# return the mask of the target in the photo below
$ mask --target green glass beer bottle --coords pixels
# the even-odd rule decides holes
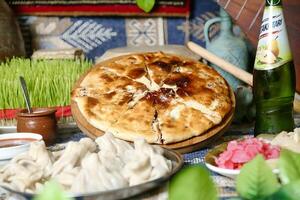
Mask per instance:
[[[266,2],[259,38],[254,67],[253,78],[253,90],[256,108],[256,115],[254,131],[256,135],[263,133],[270,133],[275,134],[284,131],[291,131],[294,129],[293,110],[293,104],[295,89],[295,71],[287,34],[282,8],[282,0],[266,0]]]

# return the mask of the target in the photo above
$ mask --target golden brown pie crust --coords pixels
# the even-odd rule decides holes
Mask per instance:
[[[109,60],[96,65],[88,72],[79,85],[79,87],[73,89],[72,94],[72,99],[77,102],[78,108],[87,121],[93,126],[103,131],[109,131],[119,138],[131,141],[138,137],[143,137],[150,143],[167,144],[182,141],[192,137],[201,135],[211,128],[221,123],[223,119],[232,109],[232,105],[230,89],[226,81],[215,70],[208,66],[199,62],[186,58],[160,52],[152,53],[132,54]]]

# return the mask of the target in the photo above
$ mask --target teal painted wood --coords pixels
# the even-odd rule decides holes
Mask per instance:
[[[218,56],[239,67],[245,70],[249,69],[248,68],[248,52],[246,42],[240,37],[234,36],[232,28],[232,22],[230,17],[221,7],[220,12],[220,16],[209,20],[205,24],[204,29],[204,33],[206,44],[206,48],[211,52]],[[243,83],[237,79],[230,74],[224,71],[215,65],[211,65],[219,72],[221,73],[224,78],[228,81],[231,87],[235,90],[237,89],[237,86]],[[209,36],[210,25],[212,25],[216,23],[220,23],[220,31],[219,35],[211,40]]]

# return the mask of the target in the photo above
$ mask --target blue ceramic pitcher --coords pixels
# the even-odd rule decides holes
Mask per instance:
[[[238,37],[233,34],[232,26],[232,22],[230,16],[226,13],[224,9],[220,8],[220,16],[209,20],[205,23],[204,30],[204,34],[206,42],[206,48],[211,52],[218,56],[239,67],[247,71],[248,63],[248,52],[246,42],[242,38]],[[225,78],[233,89],[236,90],[237,86],[242,84],[241,82],[230,74],[224,71],[217,66],[211,65]],[[209,36],[210,25],[212,25],[216,23],[220,23],[220,31],[219,35],[215,38],[211,40]]]

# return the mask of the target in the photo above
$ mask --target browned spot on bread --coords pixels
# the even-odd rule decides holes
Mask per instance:
[[[186,97],[190,96],[181,88],[178,88],[176,92],[177,94],[178,95],[183,98]]]
[[[156,66],[160,68],[162,70],[168,73],[172,72],[175,65],[176,66],[181,65],[182,63],[181,61],[174,59],[170,60],[160,61],[159,60],[151,63],[150,65],[152,66]]]
[[[91,97],[87,97],[87,105],[90,107],[95,107],[98,103],[98,99]]]
[[[74,98],[78,96],[78,92],[77,91],[78,89],[76,87],[75,89],[71,91],[71,97]]]
[[[164,124],[166,125],[165,126],[169,128],[172,128],[176,126],[171,123],[173,122],[168,122]]]
[[[113,97],[114,95],[115,97],[116,93],[117,92],[113,91],[111,92],[110,92],[106,94],[104,94],[104,98],[109,99],[107,100],[111,100]]]
[[[181,66],[185,66],[185,67],[189,66],[190,67],[195,65],[195,62],[189,61],[183,61],[181,65]]]
[[[131,99],[132,101],[132,94],[128,94],[126,93],[119,102],[118,105],[122,105],[127,104]]]
[[[84,106],[85,112],[86,112],[88,116],[92,117],[96,116],[95,113],[92,112],[91,109],[98,105],[99,102],[98,101],[96,98],[90,97],[86,96],[88,97],[84,97],[86,98],[86,103],[85,101],[86,105]]]
[[[102,79],[106,81],[107,82],[111,82],[115,80],[110,76],[107,74],[101,74],[100,77],[100,79]]]
[[[171,61],[170,59],[170,64],[173,66],[183,65],[183,62],[178,59],[180,58],[175,58],[177,59],[173,58]]]
[[[144,98],[150,102],[154,105],[160,105],[164,106],[170,103],[175,96],[175,94],[174,90],[167,88],[161,88],[157,91],[148,92]]]
[[[171,72],[172,70],[172,64],[161,61],[156,61],[151,64],[154,65],[167,72]]]
[[[177,94],[182,97],[186,96],[190,96],[195,95],[201,93],[211,93],[213,92],[211,88],[206,87],[207,81],[195,75],[191,74],[186,74],[175,72],[174,72],[165,80],[164,81],[165,84],[170,85],[175,85],[178,87]]]
[[[189,77],[177,72],[172,73],[165,81],[164,79],[164,82],[165,84],[170,85],[176,85],[178,87],[187,87],[191,81]]]
[[[136,68],[131,70],[130,70],[127,75],[129,77],[133,79],[136,79],[142,77],[146,72],[144,68]]]

